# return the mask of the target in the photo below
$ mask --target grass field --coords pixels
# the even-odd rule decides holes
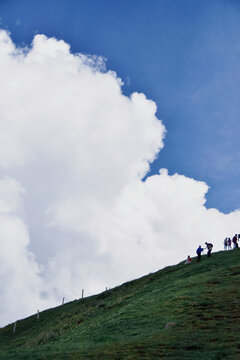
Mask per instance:
[[[229,360],[240,360],[240,250],[235,250],[215,253],[209,258],[203,256],[201,263],[197,263],[195,258],[190,265],[179,264],[127,283],[98,295],[68,303],[62,306],[42,312],[39,320],[34,316],[17,322],[16,334],[13,334],[13,323],[0,330],[0,360],[20,359],[33,360],[53,359],[62,360],[107,359],[111,360],[128,359],[154,359]]]

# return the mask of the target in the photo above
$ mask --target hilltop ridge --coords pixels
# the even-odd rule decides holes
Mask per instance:
[[[157,272],[129,282],[115,288],[85,299],[76,300],[61,306],[41,312],[39,321],[34,315],[17,322],[16,334],[13,334],[13,323],[0,330],[0,358],[5,360],[16,359],[36,360],[45,359],[69,359],[74,360],[81,359],[159,359],[204,359],[208,360],[227,359],[240,359],[240,249],[228,251],[222,251],[214,254],[209,258],[202,256],[202,262],[197,263],[195,257],[192,264],[186,265],[182,262],[177,265],[167,267]]]

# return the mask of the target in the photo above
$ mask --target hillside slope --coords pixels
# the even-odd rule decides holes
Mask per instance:
[[[36,315],[17,322],[16,334],[13,334],[13,323],[0,330],[0,359],[4,360],[15,359],[37,360],[44,359],[70,360],[83,359],[129,359],[202,359],[207,360],[232,359],[240,359],[240,249],[226,252],[214,253],[211,258],[203,257],[202,262],[198,264],[194,258],[193,263],[185,266],[183,262],[175,266],[169,267],[95,296],[69,303],[40,313],[40,319],[36,320]]]

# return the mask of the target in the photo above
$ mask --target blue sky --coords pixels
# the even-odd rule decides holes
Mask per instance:
[[[62,39],[69,43],[73,52],[80,52],[101,55],[107,58],[107,67],[116,71],[125,83],[124,91],[127,95],[134,91],[143,92],[158,105],[158,118],[162,119],[167,129],[165,146],[151,167],[151,173],[157,173],[158,169],[164,167],[168,169],[170,174],[177,172],[196,179],[205,181],[211,188],[207,197],[207,207],[215,207],[224,212],[228,212],[239,207],[240,187],[239,179],[240,175],[239,163],[240,157],[240,78],[240,2],[235,0],[214,0],[210,1],[200,0],[151,0],[147,1],[137,0],[126,1],[94,0],[81,1],[67,0],[0,0],[1,27],[10,31],[13,39],[19,45],[30,44],[35,34],[40,33]]]

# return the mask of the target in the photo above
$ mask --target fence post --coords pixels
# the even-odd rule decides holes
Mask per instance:
[[[16,331],[16,323],[15,321],[13,329],[13,333],[17,332]]]
[[[105,290],[106,292],[107,290],[107,286]]]
[[[37,320],[39,320],[39,310],[37,310]]]
[[[64,303],[64,298],[65,300],[64,296],[62,300],[62,306]]]
[[[82,300],[84,296],[84,289],[82,289]]]

